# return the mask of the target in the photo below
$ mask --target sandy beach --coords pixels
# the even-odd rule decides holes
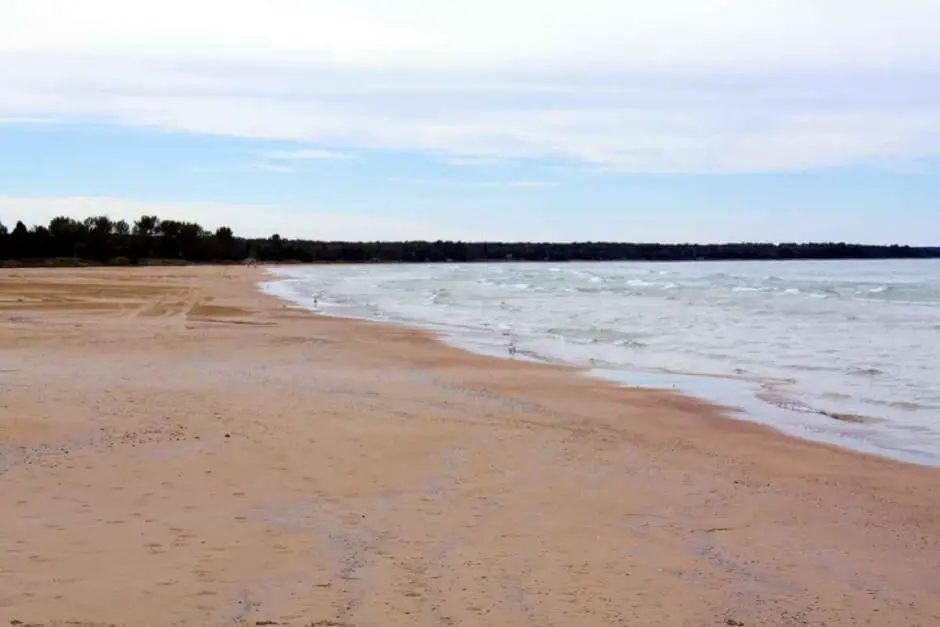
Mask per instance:
[[[940,470],[896,462],[790,438],[749,422],[727,419],[715,407],[668,392],[620,388],[562,368],[485,358],[453,349],[417,331],[307,314],[259,291],[260,267],[0,270],[0,621],[38,625],[308,625],[341,627],[444,626],[813,626],[860,625],[927,626],[940,624]]]

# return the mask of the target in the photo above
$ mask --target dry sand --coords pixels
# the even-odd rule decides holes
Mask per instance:
[[[261,269],[218,268],[1,271],[0,294],[0,620],[39,624],[213,625],[482,626],[940,625],[940,472],[795,440],[750,423],[726,419],[705,404],[665,392],[618,388],[559,368],[488,359],[449,348],[418,332],[306,314],[254,290]]]

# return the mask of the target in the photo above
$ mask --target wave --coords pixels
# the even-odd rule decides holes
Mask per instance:
[[[876,377],[885,375],[885,372],[876,368],[871,368],[851,367],[844,370],[847,375],[853,376]]]
[[[551,327],[544,330],[545,335],[568,342],[585,345],[590,344],[606,343],[617,346],[636,348],[647,346],[639,338],[638,334],[607,328],[590,327],[586,328],[564,327]]]
[[[702,272],[702,264],[678,264],[663,268],[636,264],[584,264],[580,267],[488,264],[447,267],[382,266],[293,269],[283,271],[296,278],[278,283],[280,293],[308,308],[317,297],[320,312],[421,325],[505,357],[507,341],[517,341],[519,349],[578,364],[603,363],[610,367],[733,374],[746,368],[748,379],[791,378],[783,398],[802,398],[790,408],[826,418],[817,408],[833,414],[863,416],[872,402],[878,408],[870,413],[899,425],[922,425],[940,392],[934,353],[940,322],[940,283],[935,266],[898,265],[889,271],[875,265],[789,263],[731,264],[725,273]],[[850,421],[841,421],[839,429],[851,428]],[[929,427],[940,436],[940,424]]]
[[[858,424],[870,424],[878,422],[882,422],[881,419],[854,413],[830,411],[814,407],[802,401],[787,398],[773,394],[761,393],[757,397],[765,402],[785,410],[797,413],[810,414],[827,417],[840,422]]]

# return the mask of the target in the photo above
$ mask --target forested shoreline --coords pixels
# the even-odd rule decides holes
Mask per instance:
[[[840,242],[790,243],[669,244],[613,242],[540,243],[526,242],[392,241],[360,242],[321,241],[292,239],[275,234],[267,238],[242,238],[225,226],[210,231],[195,223],[161,219],[156,216],[143,216],[132,222],[94,215],[82,221],[59,216],[46,225],[28,226],[20,220],[11,228],[0,223],[0,261],[7,267],[25,265],[123,265],[203,263],[242,263],[247,260],[287,263],[411,263],[509,261],[694,261],[751,260],[940,258],[940,247],[883,246],[863,245]]]

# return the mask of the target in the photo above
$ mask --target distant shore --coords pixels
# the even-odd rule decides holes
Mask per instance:
[[[98,214],[81,220],[63,216],[53,218],[48,225],[28,225],[19,219],[13,226],[0,222],[0,264],[23,264],[32,259],[47,265],[64,266],[91,263],[117,266],[138,265],[141,260],[175,264],[193,262],[200,263],[239,262],[246,260],[312,263],[420,263],[517,261],[540,262],[593,261],[718,261],[815,259],[820,260],[940,258],[940,246],[872,245],[847,242],[786,242],[669,243],[609,241],[554,242],[520,241],[340,241],[289,239],[277,234],[264,238],[238,236],[226,225],[210,230],[196,223],[143,215],[132,222]]]
[[[305,313],[257,290],[257,283],[273,279],[262,268],[188,266],[180,267],[0,270],[0,502],[4,503],[0,575],[0,619],[27,623],[160,624],[402,625],[431,624],[726,625],[859,624],[876,617],[887,625],[933,624],[940,615],[935,556],[940,553],[940,504],[933,498],[940,471],[798,440],[754,424],[724,418],[716,407],[668,392],[627,388],[572,375],[570,369],[474,356],[407,329]]]
[[[438,264],[481,263],[508,264],[531,263],[541,264],[564,263],[715,263],[749,261],[758,262],[782,261],[778,258],[756,257],[740,259],[725,258],[717,259],[562,259],[555,260],[545,259],[534,260],[522,259],[478,259],[463,261],[449,259],[432,261],[428,260],[377,260],[361,261],[327,260],[304,261],[291,259],[258,261],[252,259],[209,261],[196,261],[181,259],[108,260],[104,261],[73,258],[12,259],[0,260],[0,269],[36,268],[51,269],[162,267],[235,267],[239,266],[262,267],[406,264]],[[940,248],[935,258],[931,256],[867,257],[821,258],[811,257],[784,259],[788,261],[874,261],[940,259]]]

